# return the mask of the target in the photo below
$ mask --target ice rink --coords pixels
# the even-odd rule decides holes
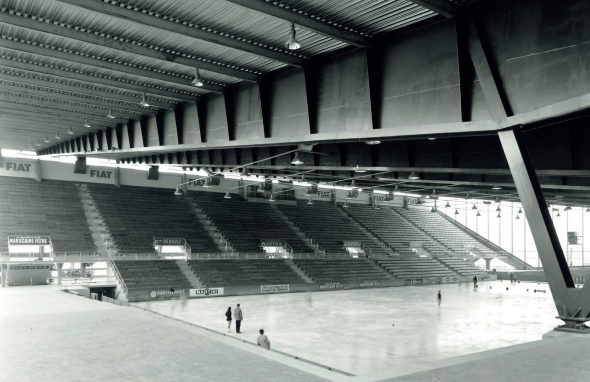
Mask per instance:
[[[373,289],[208,298],[187,300],[184,306],[181,301],[164,301],[139,303],[135,305],[221,332],[228,333],[224,313],[230,305],[234,309],[239,302],[243,311],[242,334],[236,334],[234,324],[231,335],[255,342],[259,328],[264,328],[274,349],[310,360],[357,375],[383,374],[410,369],[417,369],[431,362],[443,360],[453,357],[540,340],[542,335],[562,323],[554,318],[556,310],[547,284],[528,283],[512,284],[508,281],[481,282],[476,291],[471,284],[456,284],[413,286]],[[442,292],[442,302],[439,307],[436,294],[439,288]],[[535,289],[543,290],[547,293],[534,293]]]

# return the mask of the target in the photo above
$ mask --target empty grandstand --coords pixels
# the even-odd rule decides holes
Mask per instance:
[[[186,278],[174,260],[160,260],[144,261],[122,260],[116,260],[116,266],[129,292],[134,292],[142,290],[165,289],[175,289],[190,288],[191,284]]]
[[[404,279],[432,278],[436,278],[458,276],[458,273],[452,270],[433,258],[413,256],[408,256],[395,259],[378,259],[377,262],[384,268],[397,278]]]
[[[364,259],[296,259],[292,261],[316,283],[337,283],[384,280],[392,277],[370,260]]]
[[[251,259],[249,260],[189,260],[188,263],[195,274],[206,287],[217,287],[251,285],[280,284],[297,284],[304,283],[300,276],[295,273],[283,259]]]
[[[205,229],[191,211],[185,199],[176,197],[169,190],[139,187],[131,187],[125,186],[118,188],[93,184],[88,187],[96,205],[99,209],[114,241],[118,248],[120,253],[155,253],[154,238],[184,238],[190,246],[192,252],[201,253],[216,253],[221,252]]]
[[[300,253],[313,253],[313,249],[306,243],[285,223],[274,209],[267,204],[251,203],[247,202],[238,195],[232,195],[232,199],[224,199],[223,194],[207,192],[189,192],[189,196],[194,201],[216,226],[236,251],[248,253],[263,253],[261,241],[270,241],[285,242],[288,246],[289,252]]]
[[[298,200],[296,206],[286,205],[278,205],[278,207],[295,224],[310,237],[314,239],[328,253],[344,253],[346,249],[343,242],[352,241],[360,242],[364,250],[372,254],[386,254],[391,253],[391,249],[387,245],[383,243],[369,232],[356,225],[349,216],[338,207],[328,202],[317,202],[312,206],[308,206],[303,200]]]
[[[50,236],[54,252],[95,252],[96,248],[86,221],[75,183],[52,181],[37,182],[33,179],[6,177],[0,177],[0,252],[8,252],[8,235],[27,236]]]

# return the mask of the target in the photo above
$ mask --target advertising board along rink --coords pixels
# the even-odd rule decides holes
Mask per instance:
[[[265,330],[274,349],[357,375],[368,376],[383,371],[384,375],[427,366],[432,362],[441,361],[454,357],[539,340],[543,334],[562,323],[554,317],[556,312],[550,292],[546,284],[529,283],[511,284],[505,281],[484,281],[474,290],[473,283],[411,284],[407,286],[345,290],[339,288],[339,283],[325,283],[319,292],[276,293],[286,286],[276,285],[260,286],[262,294],[237,296],[227,295],[222,298],[190,298],[182,308],[177,300],[134,303],[138,306],[253,342],[261,328]],[[230,305],[234,309],[239,302],[243,311],[242,334],[228,333],[224,313]],[[437,295],[439,289],[442,294],[442,304],[438,306]],[[206,297],[207,292],[191,292]],[[545,290],[547,293],[535,293],[534,290]],[[223,288],[202,288],[217,291]]]

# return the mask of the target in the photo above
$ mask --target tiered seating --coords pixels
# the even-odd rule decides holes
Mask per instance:
[[[373,254],[384,253],[389,253],[389,249],[375,237],[366,233],[362,230],[353,224],[352,219],[343,214],[337,207],[328,202],[315,202],[314,205],[308,206],[305,201],[298,200],[297,206],[285,205],[277,205],[299,228],[316,241],[325,249],[327,253],[344,253],[343,241],[359,241],[369,249]]]
[[[382,272],[371,263],[370,260],[362,259],[293,259],[294,263],[316,283],[345,282],[372,281],[387,279],[387,275]]]
[[[397,214],[388,207],[383,207],[377,210],[366,205],[350,205],[347,211],[366,228],[376,236],[390,245],[401,255],[413,255],[410,243],[422,243],[422,247],[434,255],[440,255],[448,253],[448,250],[434,241],[422,231]]]
[[[496,254],[494,250],[486,246],[473,238],[451,223],[437,213],[430,213],[427,209],[411,208],[408,210],[397,208],[396,211],[419,226],[426,232],[457,254],[468,256],[468,251],[465,246],[477,248],[479,254],[493,256]]]
[[[118,248],[120,253],[146,253],[155,251],[153,244],[154,237],[167,238],[184,238],[190,246],[193,253],[220,253],[218,248],[203,226],[192,212],[186,200],[182,197],[175,196],[172,190],[140,187],[123,186],[119,188],[105,185],[89,184],[88,188]]]
[[[8,235],[28,235],[51,236],[54,252],[95,252],[96,248],[86,221],[85,216],[75,183],[45,180],[41,182],[30,179],[7,177],[0,177],[0,252],[8,252]]]
[[[124,281],[129,291],[133,291],[145,289],[164,289],[177,288],[179,289],[191,287],[190,283],[186,278],[174,260],[135,261],[127,260],[115,261],[118,270]]]
[[[232,195],[232,199],[224,199],[223,194],[207,192],[189,192],[189,196],[193,198],[196,204],[203,210],[236,250],[243,253],[262,253],[261,240],[284,241],[292,248],[295,253],[313,253],[312,249],[294,232],[271,206],[264,204],[247,202],[237,195]]]
[[[261,259],[259,260],[192,260],[188,261],[189,265],[195,273],[207,287],[219,287],[232,286],[255,285],[299,284],[304,282],[282,259]]]
[[[431,277],[440,277],[457,276],[457,274],[432,258],[413,256],[414,257],[409,256],[396,259],[377,260],[380,265],[394,275],[395,277],[405,279]]]
[[[462,258],[449,256],[445,257],[440,257],[439,260],[463,276],[475,276],[473,275],[482,276],[486,276],[487,272],[478,268],[471,262]]]

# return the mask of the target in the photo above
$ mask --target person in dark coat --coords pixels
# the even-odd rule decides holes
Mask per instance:
[[[438,293],[437,297],[438,301],[438,306],[442,305],[441,304],[442,298],[441,294],[441,290],[439,290]]]
[[[228,307],[228,309],[225,314],[228,325],[228,333],[231,333],[231,329],[232,317],[231,307]]]
[[[477,276],[475,276],[473,277],[474,289],[478,288],[477,287],[477,280],[478,282]]]

